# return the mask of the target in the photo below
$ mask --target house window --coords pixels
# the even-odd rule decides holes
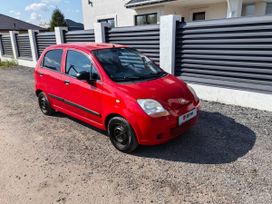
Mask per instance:
[[[206,12],[196,12],[194,13],[193,14],[193,21],[198,21],[205,20],[206,16]]]
[[[244,4],[242,8],[242,16],[253,16],[255,13],[255,4]]]
[[[267,3],[266,10],[266,14],[272,14],[272,3]]]
[[[140,25],[153,24],[157,24],[157,14],[155,13],[153,13],[151,14],[136,15],[135,18],[135,25]]]
[[[98,21],[99,23],[106,22],[104,23],[109,23],[111,28],[115,27],[115,19],[113,18],[109,18],[107,19],[99,19]]]

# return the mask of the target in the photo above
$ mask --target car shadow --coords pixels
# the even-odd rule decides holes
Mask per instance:
[[[209,112],[201,111],[199,123],[188,132],[182,136],[166,144],[157,146],[147,147],[140,147],[134,154],[135,156],[151,158],[155,158],[172,161],[202,164],[217,164],[230,163],[247,154],[254,146],[256,139],[255,133],[247,127],[237,122],[233,119],[216,112]]]

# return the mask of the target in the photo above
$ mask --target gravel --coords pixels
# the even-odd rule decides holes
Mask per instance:
[[[0,203],[166,203],[245,203],[249,204],[264,203],[272,203],[272,161],[271,157],[272,143],[272,113],[263,111],[211,102],[202,101],[202,110],[199,123],[191,130],[181,137],[165,145],[150,147],[141,147],[131,155],[121,153],[114,149],[105,133],[65,115],[61,114],[51,117],[43,116],[39,109],[33,86],[33,69],[24,67],[17,67],[0,70]]]

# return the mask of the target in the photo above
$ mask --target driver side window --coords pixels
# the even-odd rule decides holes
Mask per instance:
[[[66,60],[66,68],[65,70],[66,74],[70,75],[71,76],[76,77],[76,74],[85,71],[91,73],[96,73],[98,74],[96,70],[90,60],[83,54],[82,53],[71,50],[68,50]]]

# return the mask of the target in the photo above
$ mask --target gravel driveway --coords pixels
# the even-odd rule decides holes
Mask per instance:
[[[106,135],[102,132],[62,114],[51,117],[44,116],[39,110],[33,87],[33,69],[22,67],[13,68],[0,70],[0,203],[121,203],[245,203],[249,204],[264,203],[272,203],[272,113],[239,107],[202,101],[202,111],[199,123],[189,132],[182,137],[165,145],[153,147],[142,147],[132,155],[121,153],[114,149]]]

